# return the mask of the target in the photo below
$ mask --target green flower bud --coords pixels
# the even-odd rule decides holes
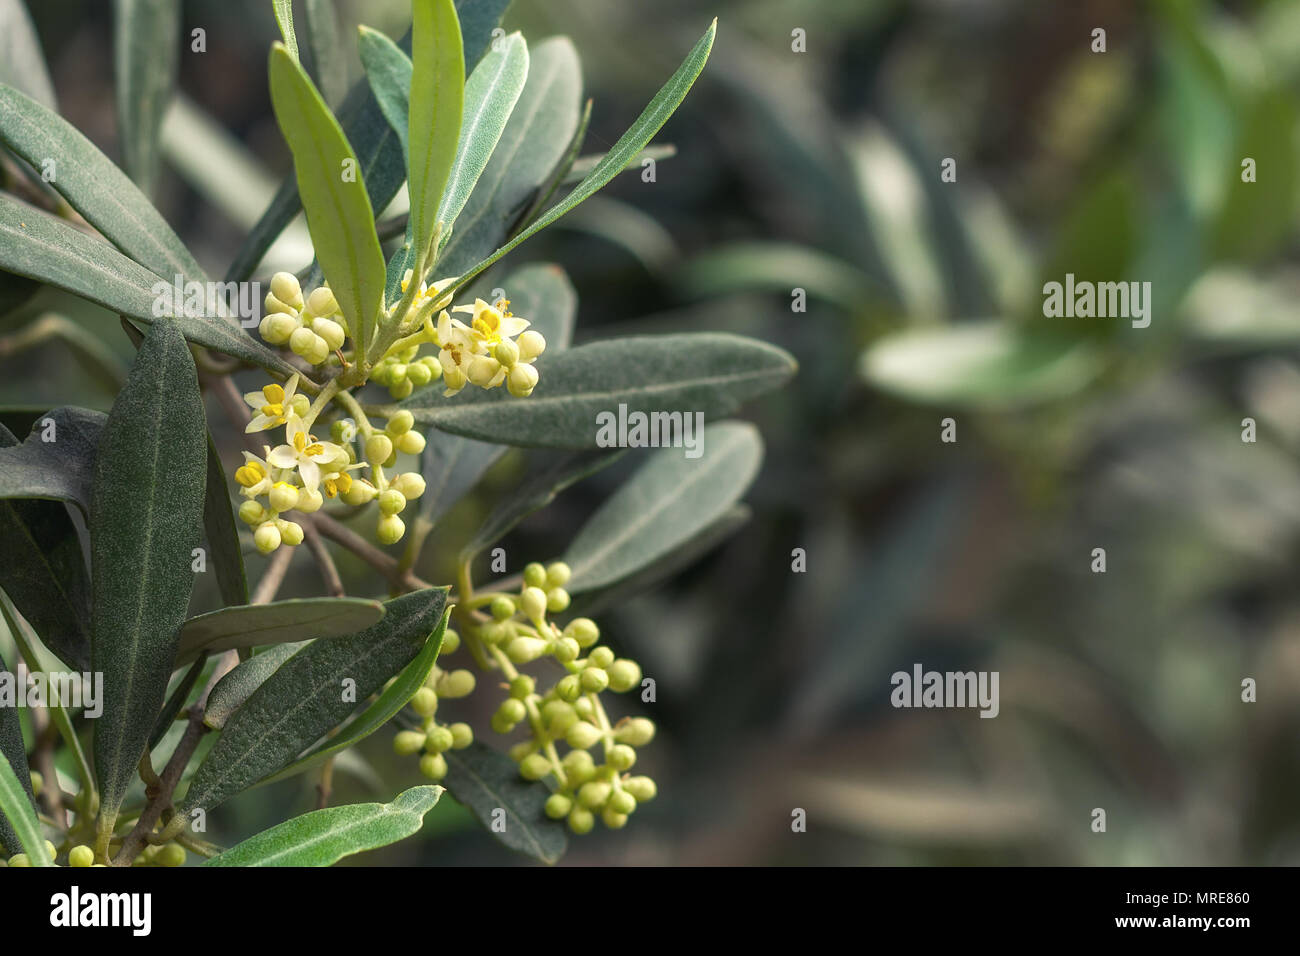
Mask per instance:
[[[76,845],[69,851],[69,864],[71,867],[82,868],[90,867],[94,862],[94,854],[91,847],[84,845]]]
[[[377,465],[381,466],[393,453],[393,446],[391,438],[383,433],[375,433],[365,442],[365,456],[368,462],[373,466]]]
[[[531,362],[545,350],[546,344],[544,336],[539,332],[530,329],[523,332],[516,340],[519,351],[519,360],[525,362]]]
[[[265,315],[259,324],[259,332],[264,340],[271,344],[282,345],[289,341],[294,332],[300,328],[300,321],[298,317],[292,314],[281,311],[276,311]]]
[[[544,565],[534,562],[529,564],[524,568],[523,577],[526,586],[540,588],[546,584],[546,571]]]
[[[573,702],[579,699],[582,692],[580,678],[575,674],[570,674],[561,679],[557,683],[555,689],[557,695],[563,700],[569,702]]]
[[[419,760],[419,769],[422,775],[429,779],[436,781],[442,779],[446,776],[448,769],[445,758],[439,753],[437,754],[426,754]]]
[[[510,681],[510,696],[523,700],[527,698],[533,693],[535,685],[534,677],[524,674],[520,674]]]
[[[375,486],[366,479],[362,478],[353,480],[349,489],[340,496],[345,503],[354,507],[364,505],[375,498],[378,492]]]
[[[575,710],[582,719],[590,721],[594,719],[595,709],[591,699],[582,695],[573,703]]]
[[[425,366],[430,370],[432,377],[432,381],[438,380],[443,373],[442,367],[436,356],[431,355],[420,358],[417,363]]]
[[[319,490],[313,491],[304,488],[300,490],[297,506],[297,510],[303,513],[313,513],[319,510],[323,506],[324,500],[323,494]]]
[[[277,521],[277,527],[281,534],[282,542],[287,545],[294,546],[301,544],[304,539],[304,532],[301,526],[296,522],[284,520],[286,521]]]
[[[346,336],[343,327],[332,319],[323,317],[312,320],[311,327],[314,333],[325,342],[329,351],[333,351],[342,347]]]
[[[395,361],[389,366],[388,381],[389,386],[395,386],[405,381],[407,377],[407,368],[405,363],[399,361]]]
[[[615,791],[611,796],[607,806],[615,812],[627,815],[635,811],[637,804],[635,797],[625,789]]]
[[[569,582],[572,573],[570,566],[563,562],[555,562],[546,567],[546,581],[548,586],[552,588],[561,588]]]
[[[598,781],[590,781],[582,785],[577,792],[577,800],[583,806],[593,810],[602,807],[610,797],[613,788],[609,783]]]
[[[459,649],[461,642],[458,632],[448,627],[444,633],[442,644],[440,650],[440,655],[453,654]]]
[[[580,648],[573,638],[563,637],[551,642],[550,653],[561,663],[568,663],[576,660],[580,653]]]
[[[402,493],[408,501],[418,499],[426,489],[426,482],[422,476],[415,472],[401,473],[390,480],[390,487]]]
[[[569,728],[565,735],[565,740],[568,745],[576,750],[585,750],[595,745],[601,738],[601,732],[593,725],[585,721],[578,721]]]
[[[635,764],[637,757],[636,752],[630,745],[619,743],[610,748],[606,755],[606,762],[620,772],[630,769]]]
[[[401,518],[394,514],[381,516],[377,526],[377,538],[382,544],[389,545],[396,543],[404,534],[405,526]]]
[[[513,725],[517,724],[526,717],[526,708],[523,702],[515,698],[506,698],[499,706],[496,712],[503,722],[507,722]]]
[[[289,338],[289,346],[294,353],[306,358],[315,350],[317,341],[319,337],[311,328],[303,326],[296,329]]]
[[[307,299],[307,307],[314,316],[329,317],[338,314],[341,310],[336,298],[330,289],[325,286],[320,286],[311,292]]]
[[[614,659],[613,651],[607,647],[597,647],[591,651],[588,657],[588,663],[592,666],[600,668],[607,668],[613,663]]]
[[[266,522],[259,526],[254,535],[254,543],[260,553],[269,554],[277,549],[281,543],[281,534],[273,522]]]
[[[549,699],[540,708],[541,717],[544,724],[553,726],[558,719],[565,715],[572,715],[576,717],[576,713],[569,703],[556,699]]]
[[[476,680],[474,673],[466,669],[458,669],[443,674],[438,679],[436,689],[439,695],[448,699],[459,699],[470,695],[475,690]]]
[[[524,664],[534,661],[545,653],[547,648],[547,642],[536,638],[524,637],[515,637],[506,648],[506,653],[512,662],[518,664]]]
[[[595,693],[601,692],[608,686],[609,680],[606,670],[596,667],[589,666],[580,673],[581,685],[584,691]]]
[[[245,501],[240,505],[238,513],[241,520],[251,526],[262,522],[268,519],[269,513],[259,502],[250,499]]]
[[[379,509],[383,515],[396,515],[404,510],[407,502],[405,496],[399,491],[391,487],[379,494],[378,499]]]
[[[409,396],[414,390],[414,385],[409,378],[403,378],[402,380],[390,386],[389,391],[391,397],[396,400],[400,400]]]
[[[503,339],[493,348],[493,356],[500,366],[510,369],[518,360],[520,351],[518,346],[515,342],[508,339]]]
[[[416,753],[424,748],[427,738],[425,734],[417,731],[404,730],[397,733],[394,739],[393,746],[394,752],[399,755],[406,756]]]
[[[599,639],[600,633],[596,624],[588,618],[577,618],[569,623],[563,630],[564,636],[573,638],[581,648],[586,648],[595,644]]]
[[[428,751],[440,753],[452,748],[454,741],[454,736],[449,728],[443,727],[435,727],[429,732],[425,747]]]
[[[551,819],[555,820],[562,819],[570,813],[573,803],[570,797],[560,793],[553,793],[548,798],[544,807],[546,815]]]
[[[28,856],[24,853],[15,853],[9,858],[8,865],[10,867],[20,868],[31,867],[32,865]]]
[[[301,417],[305,417],[309,411],[312,403],[309,397],[305,394],[297,393],[293,397],[290,403],[293,411]]]
[[[621,693],[632,689],[640,684],[642,677],[642,671],[637,663],[629,659],[617,659],[607,669],[610,687],[614,692]]]
[[[400,410],[391,417],[386,424],[384,429],[387,434],[394,438],[410,430],[414,424],[414,416],[409,410]]]
[[[522,398],[530,395],[538,383],[539,373],[532,365],[519,363],[513,366],[510,370],[507,377],[507,388],[511,395]]]
[[[469,747],[473,741],[473,732],[471,726],[461,721],[450,725],[453,740],[452,745],[452,749],[459,750]]]
[[[520,764],[520,774],[526,779],[532,781],[541,780],[551,772],[552,768],[549,759],[540,753],[535,753],[525,758]]]
[[[275,296],[278,300],[291,306],[296,310],[300,310],[304,306],[301,286],[297,277],[290,273],[281,271],[274,274],[270,282],[270,294]]]
[[[562,588],[557,587],[549,590],[546,595],[546,606],[548,611],[552,613],[559,613],[564,611],[570,604],[570,596],[568,592]]]
[[[544,619],[547,605],[547,596],[540,588],[530,586],[523,589],[520,598],[520,605],[525,615],[532,621],[536,622]]]
[[[494,621],[490,621],[480,625],[478,633],[480,638],[489,645],[496,645],[501,643],[509,637],[510,633],[510,629],[498,622]]]
[[[395,444],[398,451],[406,454],[417,455],[422,453],[426,445],[426,438],[418,431],[410,430],[397,437]]]
[[[573,750],[566,754],[562,761],[562,765],[566,775],[572,785],[579,785],[592,779],[596,773],[594,759],[589,752],[585,750]]]
[[[410,704],[413,710],[422,717],[431,717],[436,713],[438,702],[438,697],[435,691],[427,687],[420,687],[411,699]]]
[[[647,776],[633,776],[626,779],[622,784],[623,788],[635,798],[638,803],[644,803],[654,799],[657,793],[657,787],[653,779]]]
[[[508,596],[504,595],[500,595],[492,599],[490,606],[490,611],[493,617],[498,620],[507,620],[515,614],[516,608],[514,601]]]
[[[420,387],[428,384],[434,379],[434,374],[432,370],[428,365],[421,363],[407,365],[407,380],[415,387]]]
[[[519,742],[510,747],[507,752],[508,757],[513,761],[517,763],[521,762],[527,757],[537,751],[539,746],[537,741],[533,739],[527,739]]]
[[[593,829],[595,820],[594,815],[588,810],[580,806],[575,806],[568,816],[568,824],[572,832],[578,835],[589,833]]]
[[[326,339],[313,331],[314,339],[311,349],[303,356],[311,365],[319,365],[325,362],[329,357],[332,351]]]
[[[615,729],[614,733],[616,741],[634,746],[645,746],[653,740],[656,730],[655,724],[649,719],[642,717],[635,717],[622,722]]]
[[[281,481],[274,483],[268,495],[268,499],[272,510],[282,513],[294,509],[297,504],[299,496],[299,488],[286,482]]]
[[[601,816],[602,821],[609,829],[619,829],[625,826],[628,821],[628,815],[614,811],[611,807],[606,807]]]
[[[185,849],[177,843],[173,842],[162,846],[155,857],[155,862],[164,867],[179,867],[185,863],[187,856]]]

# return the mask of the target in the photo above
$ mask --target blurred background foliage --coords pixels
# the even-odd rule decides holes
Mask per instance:
[[[595,106],[586,152],[606,149],[716,13],[718,44],[699,85],[659,139],[676,147],[649,183],[630,173],[511,259],[559,261],[580,291],[578,340],[638,331],[737,330],[794,352],[802,367],[793,385],[749,410],[769,444],[747,526],[658,590],[600,612],[606,634],[657,679],[659,737],[641,758],[661,793],[622,831],[572,840],[567,863],[797,863],[1300,864],[1300,607],[1295,586],[1300,534],[1300,392],[1295,107],[1300,88],[1300,4],[1288,2],[941,0],[516,1],[507,22],[534,42],[558,32],[573,36]],[[186,0],[184,29],[207,29],[207,53],[182,56],[178,100],[166,124],[158,204],[207,268],[220,273],[290,162],[269,110],[264,61],[276,29],[265,0]],[[0,405],[107,404],[131,349],[112,316],[47,289],[0,320]],[[109,3],[46,0],[31,5],[64,115],[115,156]],[[919,661],[928,669],[1000,671],[1001,714],[891,708],[889,674]],[[514,862],[448,798],[430,814],[422,838],[356,859],[357,865]],[[1042,317],[1042,283],[1076,278],[1152,282],[1153,322]],[[571,489],[506,540],[511,567],[560,554],[577,524],[634,464],[630,460]],[[458,545],[523,471],[516,453],[443,520],[419,572],[446,581]],[[389,799],[415,775],[379,734],[338,768],[336,800]],[[255,790],[214,815],[214,838],[241,836],[311,807],[311,779]],[[406,0],[339,2],[344,31],[360,20],[399,36],[410,13]],[[301,229],[277,246],[261,271],[306,264]],[[284,596],[320,593],[310,560],[296,559]],[[58,326],[67,338],[23,349],[35,321]],[[346,565],[351,592],[379,587],[361,566]],[[957,420],[958,443],[939,442],[944,417]],[[1244,677],[1258,681],[1258,703],[1240,702]],[[808,811],[808,833],[790,832],[794,807]],[[1090,832],[1094,807],[1107,809],[1107,833]],[[1244,417],[1258,422],[1258,443],[1241,441]],[[1089,571],[1096,547],[1107,550],[1106,574]],[[791,571],[793,548],[807,550],[807,573]],[[1240,181],[1244,157],[1256,160],[1257,183]],[[956,159],[957,182],[940,181],[943,159]],[[793,29],[806,30],[807,53],[791,51]],[[1106,53],[1091,52],[1094,28],[1106,29]],[[806,290],[807,311],[792,311],[792,290]],[[477,694],[479,726],[496,695]],[[359,78],[357,59],[330,67]]]

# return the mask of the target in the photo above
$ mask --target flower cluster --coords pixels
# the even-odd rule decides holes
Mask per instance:
[[[305,300],[298,279],[290,273],[280,272],[271,277],[271,290],[265,298],[265,314],[259,326],[259,333],[268,343],[287,346],[314,367],[323,364],[336,352],[340,353],[348,334],[347,324],[336,299],[327,284],[315,289]]]
[[[505,735],[525,726],[528,736],[508,750],[525,780],[545,780],[552,791],[544,810],[553,819],[566,818],[574,833],[590,832],[598,816],[608,828],[621,828],[638,805],[655,797],[656,785],[650,777],[627,774],[637,761],[637,749],[654,739],[655,725],[647,718],[628,717],[611,724],[598,695],[603,691],[626,692],[641,686],[642,672],[631,659],[617,659],[610,648],[598,645],[601,632],[589,618],[576,618],[561,629],[548,618],[567,609],[571,598],[564,587],[572,573],[565,563],[527,565],[520,593],[472,597],[467,606],[488,609],[470,614],[466,637],[476,658],[501,672],[508,694],[491,717],[492,730]],[[438,674],[432,687],[422,688],[411,705],[425,720],[422,731],[400,731],[394,742],[397,753],[412,754],[424,750],[420,770],[434,780],[443,778],[447,768],[441,752],[465,746],[473,739],[469,726],[460,723],[442,727],[433,720],[438,697],[464,696],[474,689],[473,675],[465,669]],[[550,688],[539,692],[536,678],[516,668],[550,656],[565,672]],[[591,752],[597,743],[602,747],[599,764]],[[462,644],[457,634],[451,648]],[[443,654],[450,653],[445,639]]]

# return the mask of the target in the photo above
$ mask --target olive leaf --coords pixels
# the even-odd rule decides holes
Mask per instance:
[[[201,539],[206,467],[206,426],[196,371],[186,343],[175,323],[159,322],[151,327],[131,367],[129,378],[108,416],[99,445],[89,522],[92,563],[92,669],[104,675],[103,713],[95,723],[94,744],[95,764],[102,795],[102,822],[110,826],[131,782],[164,698],[193,583],[192,551]]]
[[[227,475],[210,435],[207,444],[207,468],[205,488],[204,528],[216,575],[219,592],[223,601],[228,605],[247,604],[249,598],[244,564],[227,483]]]
[[[581,111],[582,77],[577,53],[567,36],[551,37],[531,49],[527,80],[490,159],[463,208],[438,263],[440,275],[459,275],[502,245],[564,155],[577,130]]]
[[[307,641],[273,645],[239,663],[220,679],[209,694],[204,711],[204,724],[213,729],[222,729],[229,718],[251,695],[288,658],[307,645]]]
[[[22,0],[0,0],[0,83],[15,87],[52,110],[57,110],[56,98],[37,34]]]
[[[325,597],[284,600],[271,603],[227,607],[190,618],[180,629],[175,666],[184,666],[201,653],[215,653],[225,650],[303,641],[308,639],[340,637],[376,625],[385,614],[382,602],[367,599]]]
[[[440,786],[425,785],[412,788],[402,793],[390,804],[365,803],[315,810],[279,824],[248,839],[206,862],[204,866],[295,866],[329,866],[346,856],[391,844],[419,832],[425,815],[437,802],[444,790]]]
[[[358,30],[358,51],[372,92],[380,110],[400,142],[403,152],[407,149],[412,66],[410,58],[386,35],[363,25]]]
[[[0,268],[63,289],[115,312],[151,324],[165,317],[155,312],[159,298],[173,280],[165,280],[117,251],[111,244],[79,230],[61,220],[0,193]],[[231,319],[219,317],[201,318],[182,314],[166,318],[192,343],[213,349],[286,376],[296,371],[292,365],[257,341]]]
[[[476,741],[465,749],[444,752],[449,769],[444,785],[454,798],[468,809],[492,835],[507,847],[542,862],[554,864],[564,855],[568,841],[562,824],[545,816],[544,805],[551,792],[542,783],[525,781],[519,777],[518,765],[501,753]],[[503,811],[505,815],[504,829],[498,828],[497,817]]]
[[[301,773],[352,747],[387,724],[400,712],[423,685],[433,669],[439,653],[452,607],[447,607],[437,628],[420,652],[363,712],[341,727],[338,734],[329,738],[281,771],[265,781],[269,783]]]
[[[0,86],[0,140],[39,171],[49,162],[54,163],[50,185],[120,251],[149,270],[170,281],[177,275],[204,282],[207,278],[196,260],[137,185],[75,128],[56,113],[12,88]]]
[[[338,105],[346,94],[346,72],[343,68],[345,57],[334,7],[334,0],[305,0],[305,5],[308,45],[314,65],[315,79],[325,101],[332,108]]]
[[[284,46],[295,63],[299,61],[299,52],[294,22],[292,0],[272,0],[273,12],[283,40]]]
[[[5,837],[5,846],[12,852],[25,852],[33,866],[49,867],[54,865],[44,841],[36,811],[30,796],[30,785],[24,788],[6,753],[0,751],[0,836]],[[21,767],[26,774],[25,758]]]
[[[417,422],[475,439],[522,446],[577,449],[597,447],[603,420],[596,416],[655,412],[702,413],[709,419],[730,413],[749,399],[782,385],[795,371],[795,362],[784,350],[757,340],[723,333],[687,333],[674,335],[629,337],[602,341],[554,354],[546,353],[536,362],[541,381],[526,400],[515,399],[502,389],[467,391],[449,399],[428,388],[397,404],[375,409],[382,416],[409,409]]]
[[[76,505],[84,516],[89,517],[96,455],[107,416],[101,412],[73,407],[60,407],[38,416],[31,433],[20,445],[5,447],[0,442],[0,499],[50,499]]]
[[[384,301],[385,263],[374,225],[374,213],[356,157],[340,126],[303,69],[281,44],[272,49],[269,68],[272,105],[278,122],[293,154],[298,185],[316,253],[360,354],[367,348]]]
[[[89,582],[80,538],[65,505],[58,501],[0,499],[0,551],[6,558],[0,565],[0,586],[50,649],[66,663],[80,671],[88,670],[90,657],[89,622]],[[0,448],[13,448],[19,444],[9,430],[0,425]]]
[[[447,588],[433,588],[414,592],[387,602],[385,617],[377,624],[351,636],[313,642],[283,662],[226,721],[220,737],[197,770],[184,800],[186,810],[211,808],[281,770],[348,717],[360,701],[380,689],[382,685],[417,657],[439,625],[446,604]]]
[[[408,184],[410,196],[410,231],[416,260],[430,248],[437,229],[440,204],[456,161],[464,108],[465,78],[464,52],[457,11],[451,0],[412,0],[412,69],[408,123]]]
[[[7,761],[16,783],[25,794],[25,802],[34,809],[34,799],[26,757],[26,752],[18,709],[13,707],[0,708],[0,757]],[[11,812],[0,806],[0,844],[10,855],[22,851],[23,844],[10,820]],[[0,672],[12,673],[1,655],[0,656]]]
[[[486,269],[525,240],[548,226],[595,193],[621,172],[636,155],[664,125],[683,100],[705,65],[712,47],[716,31],[716,18],[675,73],[654,97],[634,123],[577,186],[563,200],[552,207],[512,239],[459,277],[457,285],[462,285]]]
[[[764,447],[757,429],[750,424],[727,421],[707,426],[702,433],[702,457],[689,459],[680,448],[664,448],[653,452],[648,462],[592,515],[574,538],[563,558],[573,570],[567,589],[573,594],[611,584],[675,550],[727,512],[748,489],[760,466]]]
[[[145,193],[151,192],[157,174],[159,137],[162,119],[176,85],[181,10],[179,0],[114,0],[114,55],[116,106],[125,168]]]

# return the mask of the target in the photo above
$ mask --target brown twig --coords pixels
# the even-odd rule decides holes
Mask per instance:
[[[283,581],[292,560],[294,549],[290,547],[282,547],[275,552],[261,578],[251,599],[251,604],[266,604],[271,602],[275,597]]]
[[[309,518],[321,534],[348,549],[385,576],[396,589],[404,591],[416,590],[434,586],[417,576],[410,570],[403,570],[397,560],[381,550],[336,520],[318,512]]]
[[[332,791],[332,777],[334,765],[334,757],[332,756],[327,759],[322,767],[320,781],[317,786],[317,798],[316,809],[323,809],[328,806],[329,801]]]
[[[319,569],[328,594],[333,597],[342,597],[345,593],[345,589],[336,566],[314,522],[307,522],[302,525],[305,541]]]

